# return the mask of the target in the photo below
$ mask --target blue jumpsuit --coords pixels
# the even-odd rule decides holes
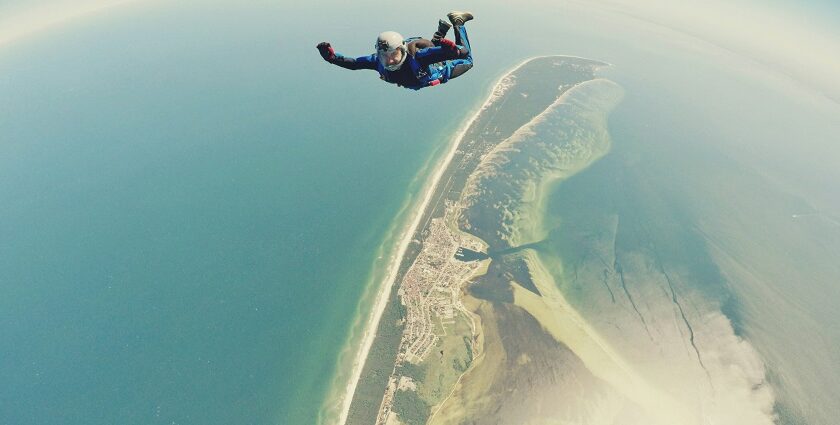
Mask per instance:
[[[344,68],[353,70],[364,69],[378,70],[381,80],[406,88],[415,90],[444,83],[463,74],[473,66],[473,61],[465,27],[460,25],[455,27],[456,49],[450,49],[444,46],[434,46],[431,41],[420,38],[408,39],[406,46],[408,54],[404,63],[398,70],[389,71],[382,66],[376,54],[354,58],[344,56],[337,53],[331,63]]]

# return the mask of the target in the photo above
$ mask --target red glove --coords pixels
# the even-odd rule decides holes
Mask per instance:
[[[333,61],[336,57],[334,49],[331,46],[329,42],[320,42],[316,47],[319,51],[323,59],[329,62]]]
[[[456,51],[459,49],[458,48],[454,41],[444,38],[439,41],[440,46],[448,49],[452,51]]]

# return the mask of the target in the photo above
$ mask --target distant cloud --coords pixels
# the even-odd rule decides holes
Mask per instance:
[[[79,18],[97,13],[110,8],[139,1],[140,0],[80,0],[74,1],[60,0],[34,5],[29,4],[15,7],[7,5],[0,8],[0,48],[1,48],[27,36],[41,32]]]
[[[840,104],[840,48],[840,41],[833,29],[826,26],[824,19],[818,19],[820,10],[803,3],[794,8],[783,9],[748,0],[737,1],[705,0],[687,0],[675,3],[667,0],[602,0],[599,4],[613,11],[667,27],[716,45],[734,53],[747,57],[799,82]]]

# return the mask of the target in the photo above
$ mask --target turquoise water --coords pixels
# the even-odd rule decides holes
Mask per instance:
[[[0,353],[0,423],[5,424],[215,424],[312,423],[320,407],[379,246],[420,168],[446,141],[438,136],[455,128],[475,99],[461,95],[482,85],[479,77],[455,89],[422,96],[385,87],[376,77],[325,66],[313,47],[321,38],[308,23],[294,19],[313,11],[261,2],[245,7],[219,2],[176,6],[137,3],[27,38],[0,51]],[[338,7],[326,37],[348,38],[360,32],[345,23],[347,8]],[[345,44],[366,54],[372,32]],[[436,16],[421,17],[429,33],[433,32]]]
[[[219,1],[168,4],[139,2],[37,34],[0,49],[0,382],[0,424],[146,424],[313,423],[331,383],[336,365],[380,247],[397,213],[418,187],[417,175],[504,70],[533,54],[576,54],[616,64],[613,78],[629,90],[625,104],[647,109],[617,111],[616,153],[627,152],[631,142],[654,154],[669,145],[668,155],[679,156],[679,144],[716,140],[710,146],[747,164],[769,164],[799,186],[814,188],[816,203],[836,208],[834,172],[821,166],[803,174],[795,167],[837,151],[813,149],[785,162],[785,142],[797,136],[796,128],[760,125],[766,113],[784,117],[792,111],[772,107],[789,101],[774,91],[754,114],[739,114],[749,125],[724,120],[711,134],[728,134],[726,140],[698,134],[682,138],[683,130],[704,131],[685,114],[696,114],[709,123],[712,110],[724,115],[761,91],[765,82],[713,72],[725,67],[714,61],[699,68],[692,49],[680,56],[678,43],[654,46],[637,41],[640,32],[651,41],[662,34],[638,30],[639,22],[620,26],[598,14],[557,5],[461,4],[479,16],[469,29],[477,65],[465,78],[421,94],[387,87],[371,73],[346,71],[323,64],[313,45],[328,39],[344,54],[366,54],[377,32],[392,28],[410,35],[432,35],[436,20],[453,5],[436,0],[414,14],[372,2],[288,6],[267,1],[241,6]],[[659,110],[678,112],[673,105],[690,108],[666,133],[646,130]],[[810,148],[837,132],[814,113]],[[716,99],[745,84],[752,84],[721,102]],[[529,32],[513,26],[527,21]],[[792,116],[801,121],[810,109]]]

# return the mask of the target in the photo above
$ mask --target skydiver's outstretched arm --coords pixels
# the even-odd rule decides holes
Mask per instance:
[[[375,55],[364,56],[355,58],[347,57],[335,52],[334,50],[328,42],[322,42],[316,46],[324,60],[340,67],[353,70],[364,69],[369,69],[373,70],[377,69],[377,60]]]
[[[353,70],[364,69],[377,70],[377,60],[375,55],[364,56],[355,58],[345,57],[340,54],[336,54],[336,58],[331,63],[340,67]]]

